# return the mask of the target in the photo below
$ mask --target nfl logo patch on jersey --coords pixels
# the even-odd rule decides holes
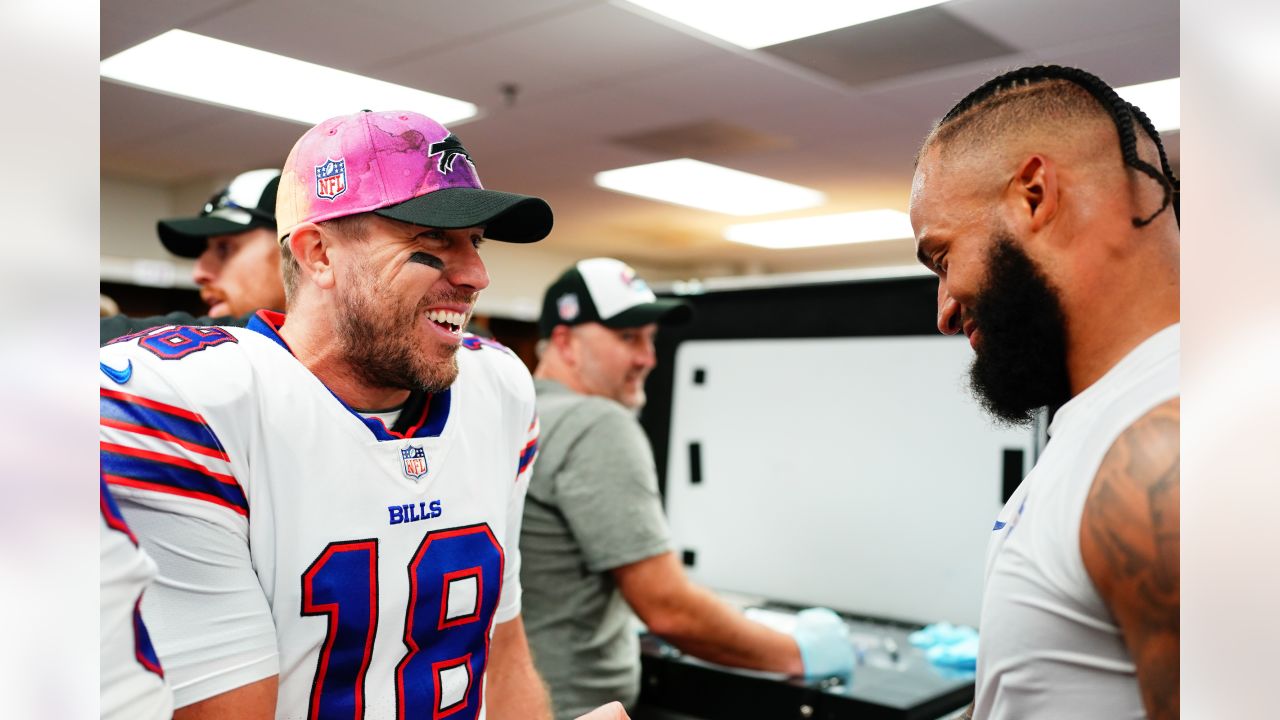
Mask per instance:
[[[428,468],[424,450],[422,446],[414,446],[410,445],[400,450],[403,468],[405,475],[411,479],[419,479],[427,473]]]
[[[315,167],[316,175],[316,193],[318,197],[332,200],[346,191],[345,159],[334,160],[327,158],[325,163]]]

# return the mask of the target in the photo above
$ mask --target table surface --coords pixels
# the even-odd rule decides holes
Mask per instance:
[[[659,662],[677,672],[680,667],[716,673],[705,677],[732,676],[734,694],[767,691],[776,696],[779,686],[789,686],[806,706],[827,708],[813,717],[892,717],[930,720],[950,715],[973,698],[973,673],[940,668],[928,661],[923,650],[912,646],[906,637],[918,627],[886,621],[846,618],[857,662],[851,684],[832,678],[822,681],[808,681],[779,674],[730,668],[709,663],[685,654],[650,633],[642,636],[642,653],[647,659],[649,675]],[[655,697],[656,677],[646,679],[642,702],[653,711],[681,712],[680,697]],[[782,631],[794,618],[794,610],[768,608],[754,611],[754,617]],[[659,700],[664,707],[658,708],[654,700]]]

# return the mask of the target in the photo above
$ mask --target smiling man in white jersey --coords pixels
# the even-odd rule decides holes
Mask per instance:
[[[304,134],[288,157],[281,178],[276,212],[289,314],[259,312],[248,328],[160,327],[122,338],[102,350],[102,471],[141,542],[160,569],[141,606],[174,691],[177,718],[546,718],[547,695],[532,667],[521,622],[518,539],[522,507],[538,435],[531,377],[512,352],[460,332],[489,279],[477,249],[483,237],[520,243],[543,239],[551,230],[552,212],[542,199],[483,190],[466,148],[444,126],[413,112],[365,112],[324,121]]]
[[[1101,80],[1081,70],[1053,66],[1024,68],[994,79],[964,98],[935,127],[920,150],[910,200],[919,260],[938,274],[938,327],[944,334],[965,333],[976,353],[970,383],[989,412],[1006,423],[1028,423],[1039,407],[1054,410],[1046,450],[995,520],[988,552],[973,717],[1003,720],[1074,718],[1176,718],[1179,714],[1179,241],[1177,183],[1151,121]]]

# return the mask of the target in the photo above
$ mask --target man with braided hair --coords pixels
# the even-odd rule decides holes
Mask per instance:
[[[918,155],[910,203],[919,260],[939,276],[937,326],[945,334],[964,332],[975,352],[970,384],[990,414],[1007,423],[1027,423],[1042,406],[1053,413],[1046,450],[995,520],[988,551],[974,707],[974,718],[1176,718],[1179,714],[1179,265],[1178,188],[1158,135],[1144,114],[1098,78],[1081,70],[1052,66],[1021,69],[996,78],[964,98],[931,131]]]

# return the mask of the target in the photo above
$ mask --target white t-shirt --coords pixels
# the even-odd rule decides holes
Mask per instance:
[[[101,381],[102,470],[141,541],[159,566],[160,576],[142,604],[179,707],[279,674],[278,718],[331,717],[395,718],[399,706],[412,715],[484,718],[484,671],[494,624],[514,619],[521,611],[517,539],[537,436],[532,379],[517,357],[494,343],[468,337],[458,352],[459,379],[444,393],[410,398],[393,433],[378,418],[364,418],[339,400],[289,352],[277,331],[284,316],[263,312],[246,329],[170,327],[147,331],[102,348],[102,362],[116,374]]]
[[[156,576],[156,564],[138,547],[137,540],[124,520],[105,483],[100,481],[101,536],[100,541],[100,710],[102,720],[168,720],[172,717],[173,697],[141,616],[139,605],[143,592]]]
[[[988,548],[976,682],[975,718],[995,720],[1118,719],[1146,717],[1133,664],[1121,634],[1085,569],[1079,539],[1082,511],[1101,461],[1120,434],[1155,407],[1178,396],[1180,326],[1175,324],[1148,338],[1092,385],[1059,409],[1049,429],[1051,439],[1039,461],[999,513]]]

